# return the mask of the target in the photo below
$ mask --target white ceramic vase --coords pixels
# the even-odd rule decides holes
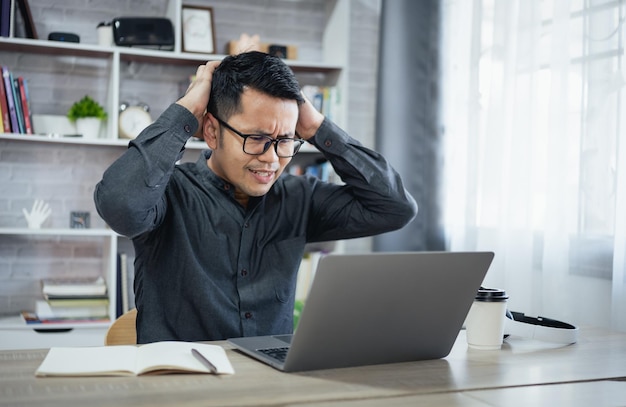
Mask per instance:
[[[89,117],[85,118],[81,118],[77,119],[75,124],[76,128],[77,134],[82,134],[82,137],[86,139],[95,139],[99,138],[101,125],[101,119],[93,117]]]

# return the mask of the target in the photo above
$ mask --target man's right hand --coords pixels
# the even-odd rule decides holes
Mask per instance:
[[[179,99],[176,103],[188,109],[197,118],[200,125],[202,125],[203,119],[207,106],[211,89],[212,78],[214,70],[222,61],[210,61],[205,64],[198,67],[195,79],[189,86],[183,97]]]

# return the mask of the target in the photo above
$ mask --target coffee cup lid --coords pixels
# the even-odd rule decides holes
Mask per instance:
[[[491,302],[496,302],[505,301],[509,298],[506,294],[505,290],[494,288],[487,288],[481,287],[478,291],[475,299],[476,301]]]

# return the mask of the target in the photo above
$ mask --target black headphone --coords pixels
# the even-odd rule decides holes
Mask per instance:
[[[511,311],[507,310],[506,317],[508,318],[505,322],[505,337],[511,335],[534,339],[542,341],[567,344],[572,344],[577,342],[578,338],[579,328],[568,323],[540,316],[536,317],[526,316],[524,313]]]

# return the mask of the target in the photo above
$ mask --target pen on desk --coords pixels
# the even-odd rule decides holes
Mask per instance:
[[[191,351],[194,357],[198,360],[210,370],[212,374],[217,374],[217,367],[206,358],[197,350],[194,348],[192,348]]]

